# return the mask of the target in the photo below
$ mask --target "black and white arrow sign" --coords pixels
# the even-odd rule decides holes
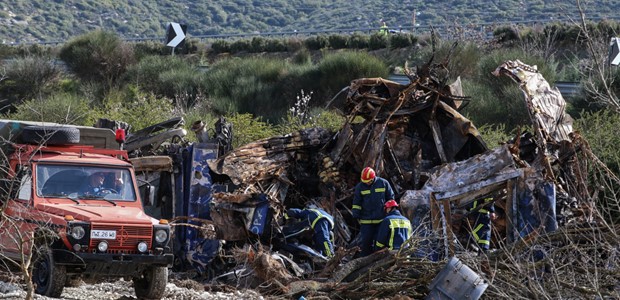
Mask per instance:
[[[620,38],[616,37],[612,37],[611,40],[610,44],[609,57],[609,61],[610,65],[618,66],[620,63]]]
[[[182,47],[186,37],[187,25],[182,25],[178,23],[170,22],[167,28],[167,34],[166,45],[170,47]]]

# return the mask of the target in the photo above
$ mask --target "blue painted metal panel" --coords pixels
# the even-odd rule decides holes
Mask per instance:
[[[183,197],[184,215],[193,218],[205,219],[210,220],[210,203],[212,199],[213,189],[213,184],[209,168],[207,164],[207,160],[217,158],[217,145],[212,144],[200,143],[189,147],[188,149],[191,159],[184,160],[185,179],[184,184],[185,197]],[[204,239],[196,228],[184,227],[183,253],[184,259],[191,267],[204,274],[210,261],[216,257],[220,244],[218,240]],[[189,221],[190,224],[201,225],[201,223]]]

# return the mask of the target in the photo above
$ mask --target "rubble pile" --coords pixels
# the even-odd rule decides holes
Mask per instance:
[[[483,276],[488,286],[486,295],[492,298],[518,299],[523,298],[618,297],[620,276],[618,226],[607,223],[619,211],[616,196],[595,186],[617,187],[620,182],[587,147],[587,143],[572,128],[572,119],[563,112],[566,104],[557,89],[551,88],[535,68],[517,61],[509,61],[498,67],[494,74],[508,76],[518,83],[523,92],[535,131],[521,134],[500,147],[489,150],[474,125],[457,111],[470,99],[463,96],[459,81],[447,86],[443,65],[430,63],[414,71],[406,71],[412,83],[404,85],[378,78],[354,79],[348,89],[343,111],[347,118],[341,129],[334,134],[319,128],[306,129],[286,136],[265,139],[231,151],[208,163],[214,173],[229,177],[236,186],[235,190],[214,194],[211,214],[219,238],[240,243],[227,245],[237,251],[248,254],[234,261],[236,270],[245,270],[244,276],[218,276],[210,284],[226,284],[254,288],[273,297],[358,298],[389,297],[397,295],[419,298],[429,296],[429,286],[445,264],[444,258],[458,256],[462,262]],[[360,171],[368,165],[392,183],[404,213],[414,224],[414,236],[408,241],[409,247],[398,252],[381,251],[366,257],[353,259],[358,226],[351,215],[352,187],[358,182]],[[312,202],[334,216],[336,255],[329,260],[294,256],[279,248],[283,214],[287,208],[301,207]],[[493,222],[492,252],[480,256],[467,249],[467,238],[462,229],[467,217],[462,208],[478,198],[492,195],[500,217]],[[270,205],[268,227],[259,234],[251,229],[248,209],[266,202]],[[612,204],[603,207],[595,202],[603,196]]]

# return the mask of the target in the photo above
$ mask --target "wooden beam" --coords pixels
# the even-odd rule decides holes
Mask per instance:
[[[450,162],[446,156],[444,148],[442,142],[442,138],[440,128],[438,123],[435,119],[431,119],[430,121],[429,119],[429,125],[431,129],[436,146],[437,151],[442,162],[442,163],[446,163]]]

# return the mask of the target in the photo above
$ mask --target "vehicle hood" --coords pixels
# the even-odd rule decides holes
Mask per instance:
[[[154,219],[144,213],[142,209],[135,207],[109,206],[80,205],[74,204],[40,204],[36,207],[42,211],[63,217],[66,215],[72,215],[76,220],[92,222],[106,222],[115,223],[120,222],[126,224],[152,224]]]

